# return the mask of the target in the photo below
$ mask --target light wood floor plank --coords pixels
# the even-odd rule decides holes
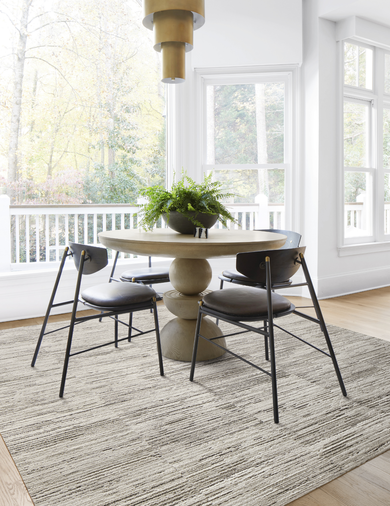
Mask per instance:
[[[33,502],[21,477],[3,439],[0,434],[0,506],[34,506]]]
[[[390,287],[385,287],[380,289],[328,299],[321,300],[320,304],[326,323],[344,328],[367,335],[390,341]],[[287,297],[296,305],[308,305],[309,299],[298,297]],[[310,314],[314,315],[314,310],[305,310]]]
[[[356,506],[360,505],[373,506],[389,506],[390,502],[390,493],[382,488],[371,483],[352,472],[351,472],[323,486],[322,489],[331,495],[345,503],[348,506]]]
[[[388,492],[389,498],[389,505],[390,503],[390,469],[384,470],[377,468],[379,467],[374,466],[372,462],[367,462],[367,463],[357,468],[351,472],[351,476],[355,476],[362,479],[367,481],[377,486],[382,488]]]
[[[326,492],[321,488],[315,490],[299,499],[295,500],[287,506],[347,506],[345,503],[334,497]]]
[[[372,465],[381,470],[390,474],[390,451],[388,451],[375,459],[371,461],[370,461]]]

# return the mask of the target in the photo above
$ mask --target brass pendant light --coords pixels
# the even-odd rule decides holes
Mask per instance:
[[[185,79],[185,52],[193,50],[193,31],[203,26],[205,19],[205,15],[204,0],[144,0],[144,16],[143,23],[145,27],[154,31],[154,49],[162,53],[162,82],[176,84],[183,82]]]

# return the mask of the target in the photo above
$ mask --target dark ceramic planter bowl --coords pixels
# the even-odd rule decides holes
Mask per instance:
[[[163,220],[167,223],[168,227],[182,234],[190,234],[194,235],[195,225],[185,216],[183,214],[176,211],[169,212],[169,220],[167,213],[163,214]],[[190,212],[189,214],[192,216],[203,225],[203,228],[209,229],[215,224],[218,219],[218,215],[212,215],[204,213]]]

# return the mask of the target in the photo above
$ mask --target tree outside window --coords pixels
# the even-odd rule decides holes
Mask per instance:
[[[165,184],[165,105],[164,88],[160,81],[160,60],[150,40],[151,33],[142,26],[141,0],[3,0],[0,9],[2,30],[0,63],[2,102],[0,110],[1,141],[0,146],[0,186],[11,195],[14,202],[27,203],[136,203],[139,189],[150,184]]]
[[[215,178],[225,183],[226,189],[235,193],[234,203],[255,203],[264,202],[264,207],[271,205],[278,206],[284,211],[286,190],[286,147],[288,141],[286,133],[290,127],[286,122],[287,113],[286,96],[289,90],[288,80],[284,77],[257,76],[232,83],[231,78],[219,79],[215,83],[211,78],[205,82],[204,94],[206,103],[205,130],[206,145],[204,171],[213,171]],[[277,227],[280,223],[269,223],[265,226]]]

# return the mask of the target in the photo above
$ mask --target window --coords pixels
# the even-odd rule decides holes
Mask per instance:
[[[215,178],[225,183],[226,190],[236,194],[231,203],[237,207],[251,205],[255,216],[254,227],[283,228],[290,224],[290,214],[285,212],[290,206],[292,158],[291,149],[291,107],[292,77],[290,73],[272,73],[253,76],[208,76],[203,78],[203,94],[205,109],[203,125],[204,143],[203,168],[204,173],[213,172]]]
[[[344,198],[344,245],[351,244],[390,241],[390,202],[389,185],[390,163],[390,55],[381,49],[350,41],[344,41],[343,50],[344,79],[343,134]]]
[[[390,54],[385,54],[385,92],[386,94],[390,94]]]
[[[372,90],[373,65],[372,67],[373,55],[373,49],[351,43],[345,42],[344,59],[344,84]]]
[[[13,199],[13,203],[72,204],[136,203],[140,188],[154,184],[165,184],[166,175],[165,122],[165,88],[160,81],[161,61],[151,42],[152,35],[142,24],[142,6],[139,0],[102,0],[82,2],[75,0],[67,2],[5,0],[1,2],[2,20],[2,42],[0,46],[0,66],[2,106],[0,110],[0,124],[2,141],[0,145],[0,186],[5,186]]]

